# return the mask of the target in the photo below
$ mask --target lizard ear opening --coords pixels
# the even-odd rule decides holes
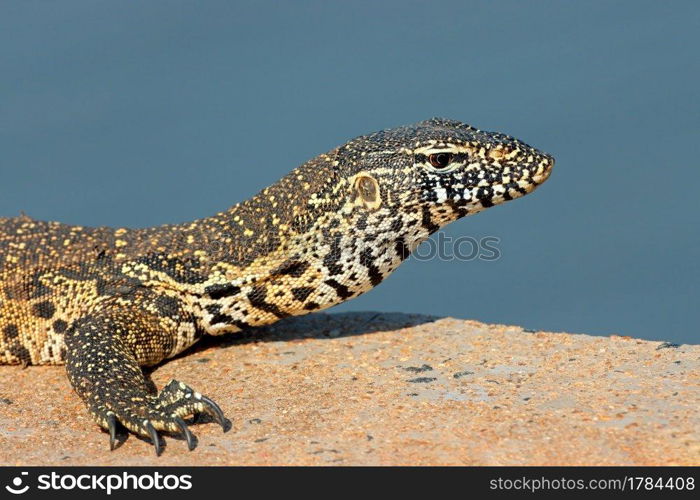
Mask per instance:
[[[356,177],[353,186],[353,197],[356,204],[363,207],[368,210],[376,210],[381,204],[381,194],[379,185],[376,179],[370,175],[361,174]]]

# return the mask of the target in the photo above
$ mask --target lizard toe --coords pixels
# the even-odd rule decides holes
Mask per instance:
[[[166,412],[179,417],[183,417],[192,415],[196,417],[203,413],[208,415],[221,426],[224,432],[228,431],[230,427],[230,423],[225,417],[223,412],[219,406],[209,398],[195,391],[187,385],[176,380],[171,380],[158,395],[158,400]]]

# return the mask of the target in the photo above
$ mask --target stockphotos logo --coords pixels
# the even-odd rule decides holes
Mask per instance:
[[[29,485],[23,485],[23,480],[24,476],[28,476],[28,472],[21,472],[20,476],[14,477],[10,485],[6,485],[5,488],[10,493],[17,495],[25,493],[29,489]]]
[[[104,492],[108,495],[120,490],[135,491],[160,490],[164,491],[183,490],[190,490],[192,486],[192,476],[188,474],[179,475],[175,474],[164,474],[157,472],[138,474],[123,472],[116,474],[63,474],[55,472],[48,474],[37,475],[35,489],[47,491],[66,491],[77,490],[99,492]],[[28,480],[28,472],[21,472],[19,476],[14,477],[9,485],[4,486],[6,490],[15,495],[25,494],[30,488],[30,484],[25,484]]]

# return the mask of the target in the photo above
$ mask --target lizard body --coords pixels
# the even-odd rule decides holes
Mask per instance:
[[[153,440],[159,454],[158,431],[183,432],[191,449],[194,440],[181,417],[206,411],[225,427],[224,415],[215,403],[179,381],[173,381],[157,394],[150,394],[140,366],[154,365],[185,350],[203,335],[220,335],[327,308],[365,292],[379,284],[429,235],[452,221],[531,192],[549,176],[554,160],[545,154],[507,135],[481,131],[454,120],[435,119],[363,136],[307,162],[254,197],[211,217],[181,224],[142,229],[89,228],[35,220],[26,216],[0,219],[0,364],[65,364],[69,380],[97,423],[109,431],[113,447],[116,423]]]

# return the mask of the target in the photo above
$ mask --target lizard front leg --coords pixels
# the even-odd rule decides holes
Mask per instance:
[[[158,298],[150,297],[146,300],[140,300],[127,305],[114,302],[97,309],[74,322],[66,332],[66,368],[69,380],[96,422],[110,433],[110,448],[114,450],[117,421],[134,433],[152,439],[157,455],[162,451],[158,431],[182,433],[186,439],[190,450],[194,448],[194,440],[182,417],[204,413],[210,414],[226,430],[227,422],[220,408],[213,401],[174,379],[157,394],[151,394],[140,365],[154,365],[168,356],[177,342],[177,320],[184,320],[174,299],[170,300],[169,317],[157,314]]]

